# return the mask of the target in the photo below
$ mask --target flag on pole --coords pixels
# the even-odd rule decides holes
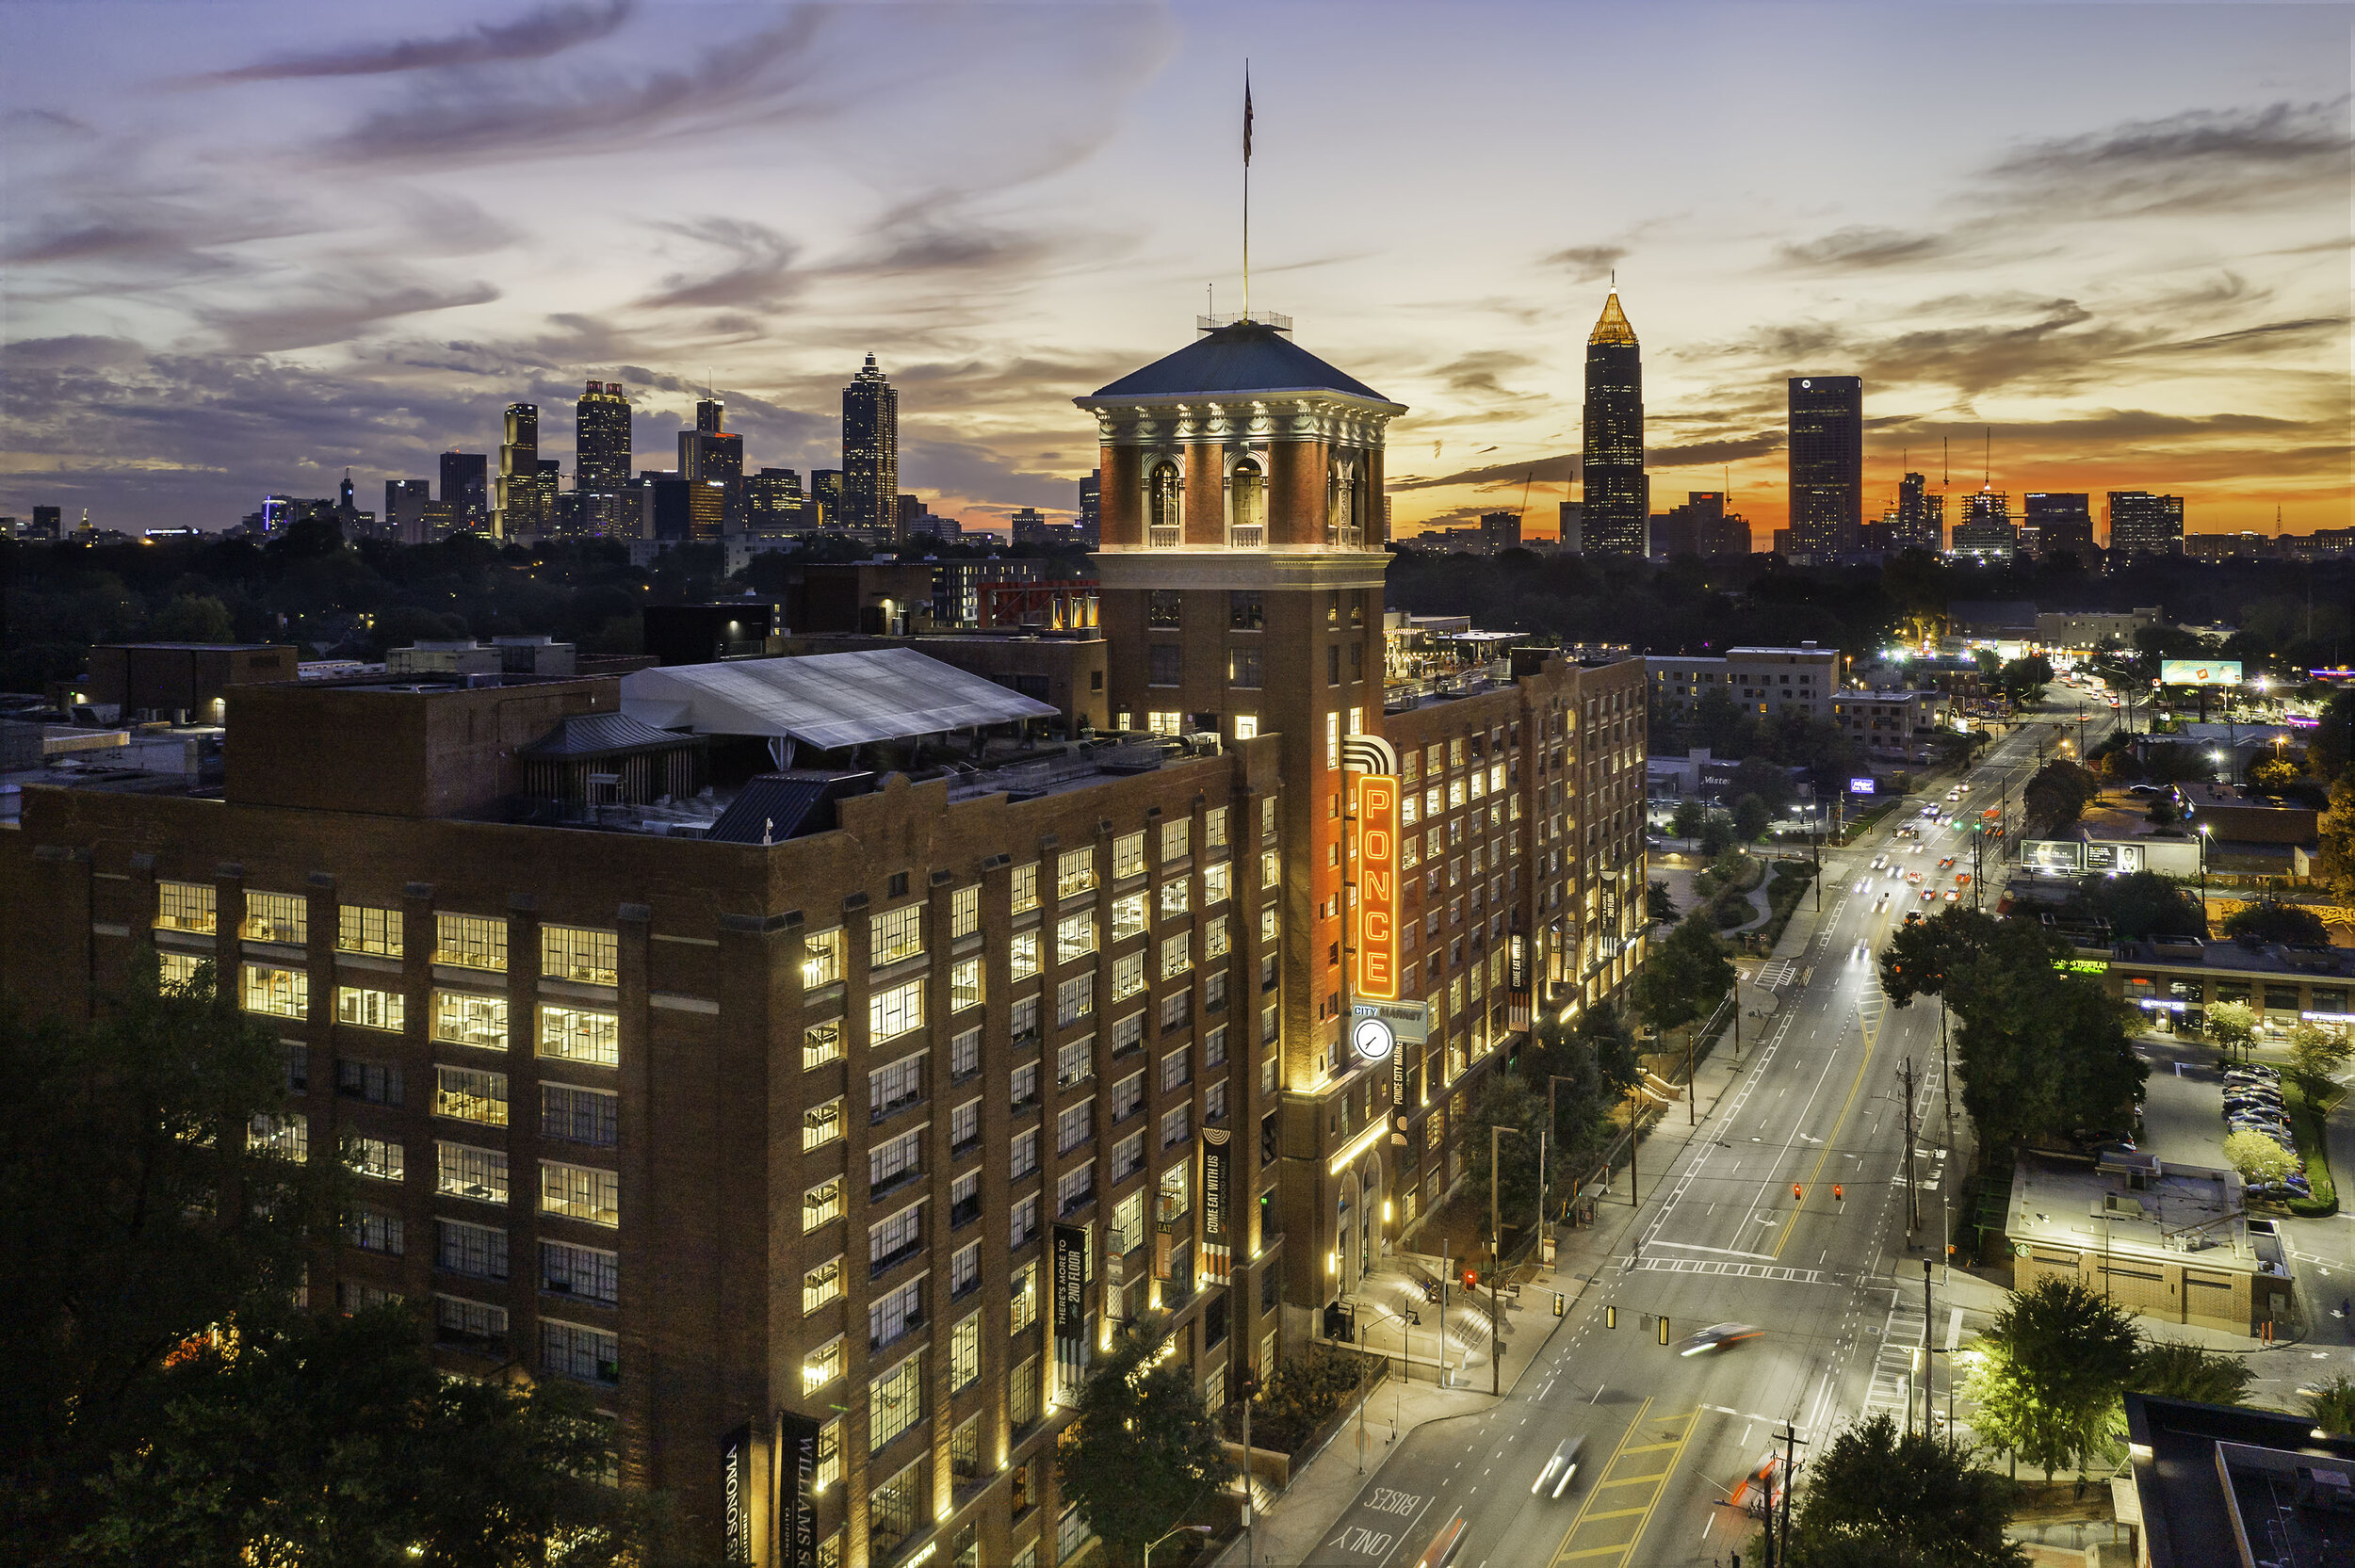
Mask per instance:
[[[1243,122],[1243,161],[1246,167],[1250,164],[1252,149],[1253,121],[1253,110],[1247,64],[1246,63],[1245,85],[1245,100]]]

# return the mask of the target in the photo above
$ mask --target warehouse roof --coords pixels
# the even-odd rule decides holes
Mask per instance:
[[[699,734],[788,738],[826,750],[1061,715],[1060,710],[903,647],[793,657],[648,669],[622,677],[623,708],[630,718],[665,729],[688,729]]]

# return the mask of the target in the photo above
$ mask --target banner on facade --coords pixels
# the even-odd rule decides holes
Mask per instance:
[[[752,1429],[749,1423],[731,1431],[722,1444],[723,1550],[725,1561],[750,1563],[753,1560],[752,1495]]]
[[[780,1568],[820,1568],[816,1504],[817,1473],[821,1425],[816,1420],[786,1410],[778,1415],[779,1479],[776,1522]]]
[[[1204,1263],[1206,1271],[1212,1279],[1225,1280],[1231,1272],[1232,1238],[1230,1204],[1231,1131],[1226,1128],[1203,1129],[1202,1171]]]
[[[1052,1313],[1054,1336],[1060,1340],[1076,1340],[1084,1337],[1087,1232],[1083,1227],[1058,1223],[1052,1226]]]
[[[1398,876],[1399,788],[1396,777],[1357,771],[1349,776],[1351,805],[1349,846],[1356,896],[1350,911],[1354,953],[1353,995],[1370,1000],[1393,1001],[1400,995],[1398,907],[1400,898]]]

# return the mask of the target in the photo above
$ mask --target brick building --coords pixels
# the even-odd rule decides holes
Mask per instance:
[[[1383,687],[1381,431],[1394,406],[1258,323],[1242,322],[1082,400],[1103,430],[1102,615],[1114,744],[1028,746],[1011,734],[1039,704],[939,666],[901,711],[846,710],[864,729],[783,732],[791,770],[715,732],[707,759],[609,678],[259,687],[230,709],[226,785],[216,799],[35,787],[0,848],[0,983],[41,1009],[87,1014],[151,942],[174,978],[214,962],[225,996],[284,1042],[294,1113],[253,1135],[356,1164],[365,1200],[313,1266],[312,1303],[416,1302],[449,1371],[489,1377],[510,1363],[589,1384],[619,1425],[625,1483],[664,1489],[703,1544],[775,1564],[1056,1564],[1086,1542],[1051,1473],[1062,1400],[1122,1319],[1162,1325],[1214,1408],[1310,1335],[1318,1316],[1446,1194],[1470,1150],[1469,1107],[1533,1015],[1618,995],[1641,960],[1644,666],[1521,653],[1447,685]],[[1346,1045],[1344,741],[1380,736],[1395,752],[1401,809],[1400,966],[1429,1041],[1369,1061]],[[583,800],[538,800],[558,754],[590,756]],[[924,739],[996,734],[975,762],[924,768]]]

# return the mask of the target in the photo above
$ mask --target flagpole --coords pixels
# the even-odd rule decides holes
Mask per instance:
[[[1252,109],[1247,57],[1245,67],[1246,96],[1244,128],[1242,198],[1242,266],[1243,320],[1250,320],[1248,299],[1249,256],[1249,175],[1252,130]]]

